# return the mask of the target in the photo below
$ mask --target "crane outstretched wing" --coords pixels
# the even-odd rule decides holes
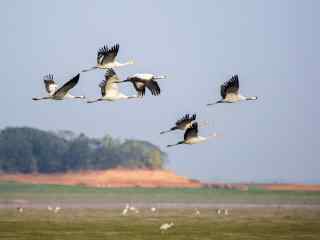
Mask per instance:
[[[80,73],[77,74],[77,75],[72,78],[72,79],[67,82],[54,93],[54,96],[60,97],[64,97],[68,92],[71,89],[78,83],[80,77]]]
[[[160,94],[161,90],[157,82],[151,79],[153,75],[149,74],[136,74],[127,78],[127,81],[131,81],[133,84],[139,96],[144,96],[145,92],[145,87],[147,87],[150,91],[152,95],[156,96]]]
[[[119,79],[114,70],[112,69],[107,69],[105,74],[105,78],[99,85],[99,86],[101,89],[101,95],[104,96],[105,96],[107,92],[111,94],[113,93],[111,92],[118,93],[118,83],[115,83],[119,81]]]
[[[132,83],[134,87],[137,92],[139,97],[141,97],[145,95],[145,84],[141,82],[136,81],[132,81]]]
[[[238,94],[239,90],[239,82],[238,75],[234,75],[227,81],[223,84],[221,85],[221,89],[220,93],[222,98],[224,99],[228,94]]]
[[[198,135],[198,124],[199,123],[196,122],[192,123],[191,127],[187,128],[184,134],[184,140],[186,140],[193,137],[197,137]]]
[[[119,49],[119,44],[116,44],[110,48],[107,47],[107,45],[104,46],[98,50],[97,55],[97,63],[101,65],[104,65],[114,61],[118,53]]]
[[[151,94],[155,96],[160,95],[161,90],[157,82],[152,80],[148,81],[146,83],[147,88],[150,90]]]
[[[188,124],[196,119],[196,114],[194,114],[190,117],[189,113],[188,115],[187,113],[186,115],[182,117],[182,118],[177,121],[176,122],[176,126],[184,124],[182,125],[184,125]]]

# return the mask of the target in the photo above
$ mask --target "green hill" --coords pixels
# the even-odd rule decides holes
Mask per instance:
[[[76,134],[70,131],[50,132],[28,127],[9,127],[0,131],[0,171],[7,173],[13,173],[17,172],[26,173],[32,173],[36,172],[43,173],[50,173],[83,170],[107,169],[116,167],[135,168],[161,169],[165,162],[167,155],[156,146],[146,141],[134,140],[127,140],[121,141],[112,137],[107,135],[102,138],[90,138],[83,134]]]

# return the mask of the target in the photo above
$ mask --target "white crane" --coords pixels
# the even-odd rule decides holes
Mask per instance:
[[[101,92],[102,97],[99,98],[95,100],[87,101],[87,103],[92,103],[100,101],[113,101],[125,99],[137,98],[139,96],[133,95],[135,96],[128,96],[120,92],[119,93],[119,88],[118,83],[119,79],[114,70],[112,69],[107,69],[105,75],[105,80],[102,81],[99,85]]]
[[[54,210],[54,213],[58,213],[61,209],[61,207],[60,206],[56,206]]]
[[[23,213],[24,209],[23,207],[17,207],[17,211],[20,213]]]
[[[174,224],[173,222],[170,223],[165,223],[160,226],[160,230],[162,233],[175,225]]]
[[[216,211],[219,216],[222,214],[222,209],[218,208]]]
[[[47,208],[48,211],[53,211],[52,205],[51,207],[50,204]]]
[[[150,91],[152,95],[156,96],[160,95],[161,90],[157,82],[157,80],[161,79],[165,79],[168,77],[165,75],[161,75],[157,76],[153,74],[145,73],[143,74],[135,74],[128,77],[124,80],[118,82],[118,83],[131,82],[138,93],[139,96],[141,97],[145,95],[145,88],[147,87]]]
[[[36,101],[39,100],[48,100],[46,99],[55,100],[76,99],[83,99],[86,97],[84,96],[74,96],[68,93],[78,82],[80,77],[80,74],[78,74],[72,78],[72,79],[65,83],[62,87],[58,88],[58,86],[55,82],[52,73],[48,75],[44,76],[44,82],[46,90],[49,95],[44,97],[37,97],[31,98]]]
[[[195,214],[196,216],[200,216],[200,212],[199,209],[196,208],[195,210]]]
[[[94,66],[88,69],[82,70],[82,72],[85,72],[90,71],[96,69],[103,69],[114,68],[128,65],[133,64],[133,61],[131,60],[127,62],[123,63],[120,63],[116,61],[116,59],[119,49],[119,44],[116,44],[110,48],[106,45],[99,49],[97,53],[97,62],[96,66]]]
[[[151,207],[150,210],[152,212],[156,212],[157,209],[155,207]]]
[[[163,134],[171,131],[180,130],[185,130],[190,127],[191,127],[192,123],[192,122],[196,120],[196,114],[194,114],[191,116],[188,114],[186,114],[186,115],[177,121],[176,120],[175,126],[171,128],[168,130],[160,132],[160,134]]]
[[[135,211],[137,209],[133,206],[130,206],[129,210],[131,211]]]
[[[214,103],[210,103],[206,105],[208,106],[220,103],[233,103],[246,100],[257,100],[258,98],[257,96],[249,97],[241,95],[239,91],[239,80],[238,75],[234,75],[227,81],[223,84],[221,85],[220,92],[222,99]]]
[[[229,211],[226,207],[226,209],[224,209],[224,215],[227,216],[229,215]]]
[[[196,144],[201,143],[209,139],[210,138],[218,136],[216,135],[218,134],[214,133],[206,137],[199,136],[198,133],[198,124],[197,122],[193,122],[191,126],[192,127],[187,128],[184,134],[184,139],[183,141],[179,141],[178,143],[170,145],[167,145],[167,147],[170,147],[175,146],[181,144]]]
[[[126,216],[128,212],[129,208],[129,204],[126,204],[126,205],[122,212],[122,216]]]

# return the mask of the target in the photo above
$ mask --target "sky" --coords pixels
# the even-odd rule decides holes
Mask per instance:
[[[320,52],[319,1],[277,0],[177,1],[164,0],[152,1],[62,1],[9,1],[1,1],[0,16],[0,27],[2,31],[0,42],[1,110],[0,129],[10,126],[28,126],[48,130],[70,130],[93,137],[101,137],[107,134],[124,139],[138,139],[151,141],[169,154],[167,167],[181,175],[207,181],[256,181],[320,183],[320,126],[320,113],[316,97],[320,89],[319,60]],[[135,64],[115,70],[121,78],[137,73],[167,74],[169,78],[160,82],[161,96],[155,97],[148,93],[143,99],[89,104],[82,101],[34,102],[31,97],[45,95],[42,77],[52,72],[60,84],[71,78],[81,70],[96,64],[96,50],[106,44],[110,45],[120,43],[118,61],[134,60]],[[198,121],[208,121],[210,125],[199,129],[199,134],[205,136],[213,132],[219,133],[222,137],[197,145],[181,145],[167,150],[166,145],[180,141],[183,137],[183,131],[159,135],[160,131],[168,129],[186,113],[197,113]],[[219,99],[220,85],[234,74],[239,74],[241,94],[260,97],[255,101],[232,104],[220,104],[208,108],[205,104]],[[98,84],[103,79],[104,71],[98,70],[81,74],[79,84],[71,91],[75,95],[84,95],[93,99],[100,94]],[[132,84],[120,86],[124,93],[135,94]]]

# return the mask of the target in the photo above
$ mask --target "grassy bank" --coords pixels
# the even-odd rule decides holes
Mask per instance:
[[[22,214],[13,209],[0,209],[0,239],[10,239],[21,240],[28,239],[36,240],[44,239],[48,240],[55,239],[71,240],[75,239],[79,240],[90,239],[115,239],[119,240],[126,239],[137,239],[141,240],[148,239],[173,239],[177,240],[181,239],[196,240],[217,239],[221,240],[246,239],[244,240],[257,239],[306,239],[315,240],[320,238],[320,210],[293,209],[233,209],[228,216],[218,216],[213,209],[201,209],[201,216],[195,216],[192,209],[160,209],[158,213],[154,214],[146,209],[142,210],[138,215],[120,216],[119,210],[112,210],[98,209],[94,210],[78,209],[63,209],[57,214],[44,210],[26,209]],[[172,221],[175,225],[165,233],[161,234],[159,228],[162,223]]]
[[[62,202],[85,202],[124,203],[129,201],[150,203],[154,202],[165,203],[238,203],[263,204],[320,204],[320,192],[271,191],[252,188],[247,191],[203,188],[198,189],[176,188],[90,188],[83,186],[42,185],[25,184],[10,182],[0,182],[0,202],[3,203],[19,200],[31,201],[37,203],[45,202],[54,200]]]

